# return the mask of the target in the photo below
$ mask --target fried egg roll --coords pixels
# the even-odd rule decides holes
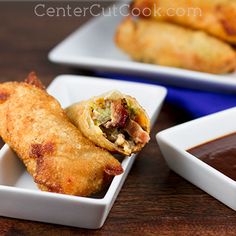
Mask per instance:
[[[127,155],[140,151],[149,140],[150,125],[150,121],[144,109],[139,104],[136,99],[130,96],[123,94],[118,91],[112,91],[105,94],[72,105],[66,109],[67,115],[73,124],[88,138],[97,145],[112,152]]]
[[[236,66],[236,54],[233,48],[228,44],[201,31],[195,31],[172,24],[164,22],[158,22],[153,20],[139,19],[136,20],[129,17],[122,22],[118,28],[115,38],[116,44],[134,60],[138,61],[166,66],[182,68],[204,72],[219,74],[223,74],[235,70]]]
[[[110,181],[112,176],[121,174],[123,170],[119,162],[108,152],[96,146],[82,135],[80,131],[69,121],[64,111],[56,99],[49,95],[43,88],[41,83],[36,78],[34,74],[30,74],[26,82],[9,82],[0,84],[0,134],[3,139],[16,153],[23,162],[40,189],[46,191],[81,196],[87,196],[99,192],[108,181]]]
[[[236,0],[178,0],[174,1],[170,0],[135,0],[131,5],[133,10],[136,15],[137,11],[141,13],[143,17],[150,17],[150,8],[151,10],[151,18],[158,20],[163,20],[168,21],[190,27],[194,29],[197,29],[205,31],[212,35],[220,38],[224,40],[233,44],[236,44]]]

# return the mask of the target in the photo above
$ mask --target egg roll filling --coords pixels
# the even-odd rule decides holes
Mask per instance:
[[[115,99],[117,100],[105,99],[98,99],[92,108],[92,118],[96,126],[99,126],[103,133],[103,134],[108,140],[127,151],[133,150],[134,146],[138,144],[146,144],[150,138],[148,132],[146,132],[144,127],[138,121],[139,115],[135,108],[131,106],[125,98]]]

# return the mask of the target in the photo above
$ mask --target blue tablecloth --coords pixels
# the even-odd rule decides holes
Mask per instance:
[[[171,104],[184,111],[192,118],[197,118],[223,110],[236,106],[236,95],[232,94],[228,94],[212,92],[208,92],[196,90],[180,88],[176,87],[169,86],[165,86],[168,91],[166,102]],[[145,83],[149,83],[159,85],[158,83],[152,80],[144,79],[133,76],[126,76],[117,74],[96,72],[96,76],[104,77],[109,78],[129,81],[133,81]]]

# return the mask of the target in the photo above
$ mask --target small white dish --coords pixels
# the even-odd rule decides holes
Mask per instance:
[[[12,150],[6,145],[0,150],[0,215],[10,217],[65,225],[92,229],[101,228],[123,184],[137,155],[125,158],[122,163],[124,173],[114,178],[106,193],[102,196],[94,198],[70,196],[68,195],[45,192],[39,190],[31,177],[27,172],[24,166]],[[86,99],[113,89],[117,89],[123,92],[131,95],[137,98],[137,99],[146,110],[150,117],[152,125],[157,117],[166,94],[166,89],[162,87],[129,82],[104,79],[81,76],[61,75],[56,78],[51,84],[48,89],[49,93],[58,99],[62,106],[65,107],[75,102]]]
[[[100,70],[137,75],[151,78],[161,83],[205,90],[236,91],[236,72],[224,75],[216,75],[169,67],[141,63],[132,61],[127,55],[117,48],[114,42],[114,36],[117,27],[124,17],[117,11],[117,15],[114,14],[109,16],[109,12],[107,11],[104,16],[95,17],[70,35],[52,50],[50,52],[48,57],[50,61],[57,63],[95,70]],[[115,9],[119,9],[123,4],[127,4],[128,0],[124,0],[118,3],[115,3]]]
[[[161,150],[168,165],[171,169],[187,180],[234,210],[236,210],[236,182],[189,153],[186,150],[199,145],[223,136],[236,132],[236,108],[231,109],[188,122],[163,131],[157,134],[157,140]]]

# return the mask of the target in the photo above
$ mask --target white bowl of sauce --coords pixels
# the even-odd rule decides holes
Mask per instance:
[[[163,131],[158,133],[156,137],[162,153],[169,167],[178,174],[223,203],[236,211],[236,108],[234,108],[182,124]]]

